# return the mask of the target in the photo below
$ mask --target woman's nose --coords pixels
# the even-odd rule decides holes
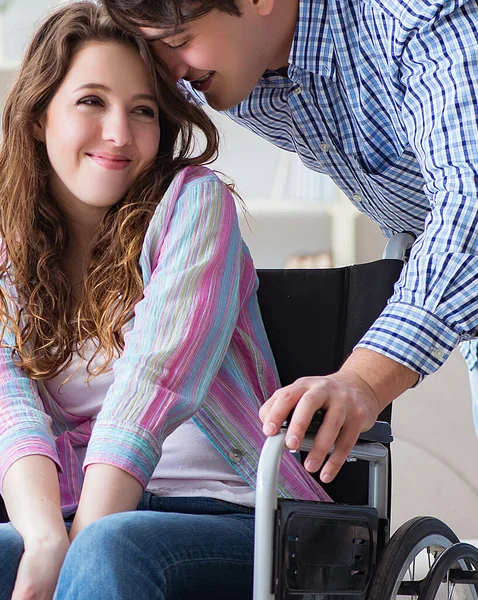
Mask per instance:
[[[105,141],[109,141],[120,147],[131,144],[133,140],[133,135],[129,115],[126,110],[118,109],[111,109],[105,116],[103,123],[103,129],[102,136]]]

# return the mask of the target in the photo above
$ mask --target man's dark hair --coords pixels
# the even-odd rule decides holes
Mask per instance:
[[[121,26],[127,29],[136,31],[140,27],[155,27],[167,29],[179,29],[182,24],[199,18],[214,10],[218,10],[234,16],[242,16],[236,0],[102,0],[112,18]]]

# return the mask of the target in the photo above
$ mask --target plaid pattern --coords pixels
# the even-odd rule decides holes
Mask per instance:
[[[407,267],[385,311],[359,345],[377,351],[419,372],[422,377],[438,369],[457,343],[474,335],[478,327],[478,296],[475,289],[478,272],[478,208],[477,197],[478,169],[478,3],[474,0],[301,0],[287,78],[268,70],[248,98],[228,113],[233,119],[282,148],[298,153],[307,167],[330,176],[357,208],[377,222],[386,236],[408,230],[418,236]],[[464,354],[471,369],[478,362],[475,342],[465,344]]]

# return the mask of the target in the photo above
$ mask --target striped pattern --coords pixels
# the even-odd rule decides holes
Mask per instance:
[[[31,454],[47,455],[58,464],[63,512],[67,515],[76,509],[84,477],[73,448],[89,444],[84,466],[95,463],[111,464],[125,470],[146,486],[160,458],[162,443],[167,435],[191,416],[218,450],[247,483],[254,487],[259,454],[264,440],[258,415],[259,407],[279,385],[272,355],[261,320],[256,294],[258,282],[250,255],[240,236],[234,201],[225,185],[207,168],[195,167],[185,170],[177,176],[155,213],[145,236],[141,258],[141,267],[145,285],[144,298],[136,305],[132,328],[126,333],[124,353],[114,364],[114,382],[109,389],[93,430],[89,420],[67,414],[51,398],[43,385],[28,380],[11,362],[9,352],[2,349],[0,356],[0,475],[2,479],[9,466],[20,457]],[[327,496],[290,453],[286,453],[282,465],[278,492],[280,496],[329,500]],[[240,463],[231,463],[227,453],[237,449],[244,455]]]
[[[412,231],[419,237],[406,270],[388,307],[360,344],[405,364],[423,376],[437,370],[458,342],[476,334],[478,326],[478,295],[475,290],[478,273],[478,151],[478,2],[474,0],[300,0],[298,22],[291,52],[288,78],[268,70],[248,98],[229,112],[231,118],[282,148],[298,153],[305,164],[316,172],[327,173],[357,207],[378,223],[386,236],[403,231]],[[466,344],[465,352],[470,369],[478,363],[476,343]]]

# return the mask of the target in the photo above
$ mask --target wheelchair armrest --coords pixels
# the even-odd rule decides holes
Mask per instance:
[[[359,441],[384,443],[388,444],[393,441],[393,437],[390,424],[386,422],[377,421],[370,430],[361,433],[358,439]],[[315,435],[320,427],[325,416],[325,410],[318,410],[314,415],[310,424],[306,432],[306,436],[308,434]],[[283,430],[288,428],[293,413],[290,413],[286,420],[284,422],[282,426]]]

